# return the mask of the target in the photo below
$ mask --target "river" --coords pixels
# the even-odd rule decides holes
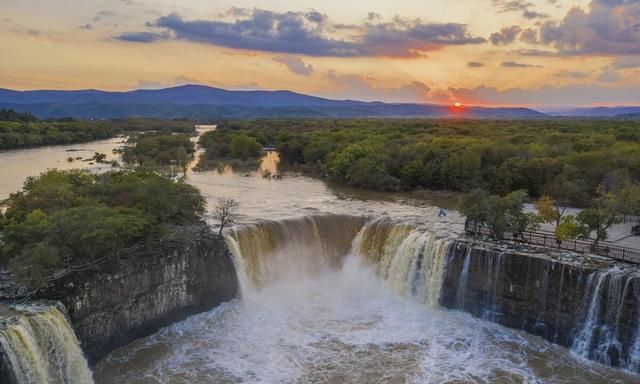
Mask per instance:
[[[568,350],[523,332],[505,328],[458,311],[450,311],[399,293],[354,254],[347,256],[338,268],[324,266],[306,274],[293,262],[306,244],[303,240],[298,246],[287,249],[285,257],[274,261],[274,270],[285,271],[258,287],[245,282],[240,298],[166,328],[151,336],[114,351],[94,368],[96,383],[469,383],[631,383],[640,381],[636,376],[583,359]],[[401,194],[368,192],[333,186],[318,179],[297,175],[286,175],[280,180],[262,178],[260,172],[236,173],[227,171],[188,172],[186,180],[201,189],[211,208],[221,196],[230,197],[239,201],[243,227],[264,219],[275,221],[329,213],[377,217],[388,216],[427,228],[442,237],[453,236],[462,230],[462,217],[450,210],[445,218],[438,218],[439,206],[452,207],[455,199],[443,194],[413,193]],[[121,145],[122,138],[82,144],[0,152],[0,200],[19,189],[25,178],[54,167],[65,169],[80,167],[102,172],[111,166],[79,161],[67,162],[69,156],[91,157],[93,152],[112,153],[112,149]]]

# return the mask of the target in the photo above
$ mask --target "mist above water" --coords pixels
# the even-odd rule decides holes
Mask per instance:
[[[124,381],[136,383],[475,383],[589,383],[633,382],[625,373],[575,358],[567,350],[532,336],[477,319],[460,312],[443,310],[431,302],[432,292],[430,283],[414,292],[399,282],[410,273],[435,274],[439,268],[427,266],[429,257],[436,264],[446,249],[432,234],[421,235],[409,227],[402,226],[397,230],[385,220],[373,221],[355,236],[354,247],[336,262],[332,260],[342,247],[326,248],[319,240],[331,230],[341,232],[357,223],[344,220],[346,228],[319,218],[306,218],[297,222],[250,225],[228,236],[228,241],[237,240],[235,254],[241,277],[245,279],[241,298],[167,328],[154,335],[114,352],[98,365],[95,374],[97,383],[116,383]],[[414,256],[421,251],[425,255],[418,271],[402,258],[391,260],[391,243],[405,243],[396,250]],[[245,268],[256,268],[251,274]],[[371,258],[363,257],[364,249]],[[306,251],[300,247],[308,243]],[[314,234],[304,234],[311,229]]]

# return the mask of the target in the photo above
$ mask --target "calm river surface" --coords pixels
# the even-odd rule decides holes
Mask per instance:
[[[432,307],[395,295],[369,268],[350,256],[340,270],[327,270],[313,277],[290,276],[210,311],[189,318],[113,352],[94,368],[96,383],[424,383],[639,383],[640,378],[575,357],[570,351],[529,335],[477,319],[463,313]],[[334,187],[315,179],[302,176],[286,176],[281,180],[267,180],[254,171],[247,176],[226,170],[187,174],[187,181],[199,187],[212,207],[222,195],[239,201],[244,221],[297,217],[320,213],[384,215],[411,220],[442,231],[460,231],[461,218],[451,211],[444,221],[437,218],[438,206],[451,207],[452,199],[438,195],[373,193]],[[0,200],[19,189],[27,176],[33,176],[49,168],[87,168],[103,172],[109,165],[95,166],[82,161],[66,162],[68,157],[91,157],[95,151],[110,154],[112,149],[121,145],[122,138],[82,144],[0,152]]]

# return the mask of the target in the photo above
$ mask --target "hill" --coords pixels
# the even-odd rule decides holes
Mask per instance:
[[[221,118],[291,117],[324,117],[331,118],[354,117],[423,117],[434,118],[453,117],[480,118],[537,118],[547,116],[543,113],[527,108],[496,108],[466,107],[463,113],[452,111],[449,106],[430,104],[400,104],[346,100],[334,100],[287,91],[234,91],[198,85],[186,85],[177,87],[155,90],[137,90],[125,92],[113,92],[94,90],[63,91],[55,90],[19,91],[0,89],[0,108],[8,108],[18,111],[31,113],[41,118],[53,118],[68,117],[102,119],[136,117],[208,119]]]

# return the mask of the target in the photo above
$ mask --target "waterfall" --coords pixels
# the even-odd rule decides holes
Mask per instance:
[[[444,238],[440,238],[434,233],[413,227],[407,224],[397,223],[387,218],[383,218],[366,223],[353,243],[354,253],[371,264],[381,278],[386,281],[397,294],[404,296],[411,296],[429,305],[438,306],[446,261],[451,242]]]
[[[436,231],[387,218],[366,219],[350,216],[319,216],[279,221],[265,221],[237,227],[227,231],[225,236],[235,259],[243,294],[250,294],[279,279],[295,276],[304,279],[328,268],[340,268],[346,257],[353,257],[368,266],[396,294],[430,305],[465,311],[485,320],[524,330],[570,348],[577,355],[609,365],[622,367],[636,372],[640,370],[640,277],[632,270],[607,269],[584,263],[571,264],[541,255],[508,251],[446,237]]]
[[[340,266],[343,258],[349,253],[353,239],[363,225],[364,219],[360,217],[344,215],[317,215],[278,221],[264,220],[256,223],[237,226],[225,232],[225,238],[234,257],[243,296],[249,294],[280,278],[296,276],[301,278],[316,274],[325,268],[335,268]]]
[[[621,366],[631,370],[638,370],[638,361],[640,357],[640,319],[636,320],[636,330],[631,334],[623,328],[623,320],[628,322],[634,319],[624,319],[631,314],[625,307],[625,300],[631,300],[636,308],[640,303],[640,293],[638,287],[633,285],[640,285],[636,276],[621,273],[617,268],[609,271],[592,273],[588,278],[585,299],[588,303],[586,314],[571,348],[578,355],[609,365]]]
[[[63,312],[65,308],[59,308],[55,306],[30,305],[18,307],[19,314],[6,320],[4,326],[0,326],[0,349],[5,360],[4,366],[10,370],[9,374],[16,383],[44,384],[53,383],[84,384],[93,383],[92,375],[75,334]]]

